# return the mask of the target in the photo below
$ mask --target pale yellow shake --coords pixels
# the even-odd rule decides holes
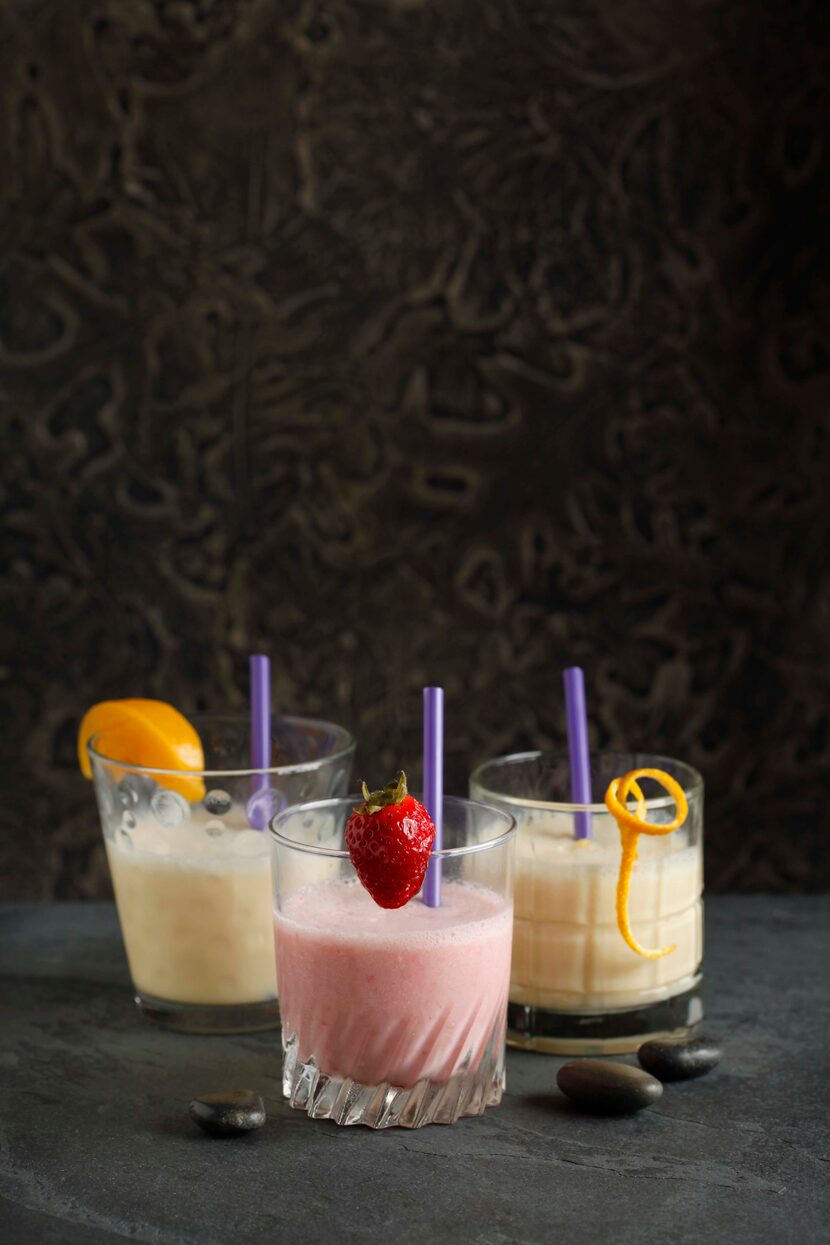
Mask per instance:
[[[270,854],[267,835],[252,829],[225,829],[212,838],[204,823],[192,822],[170,830],[148,819],[105,841],[120,921],[133,981],[139,992],[156,1000],[205,1005],[232,1005],[274,1000],[277,994],[273,924]]]
[[[677,995],[694,984],[702,958],[702,853],[679,833],[659,838],[641,838],[632,878],[629,905],[632,924],[639,939],[648,946],[676,945],[676,950],[660,959],[645,959],[630,949],[621,936],[616,921],[615,900],[621,853],[618,828],[609,816],[595,815],[591,839],[574,840],[571,817],[539,812],[527,815],[517,837],[514,934],[510,1002],[561,1011],[585,1012],[637,1008]]]

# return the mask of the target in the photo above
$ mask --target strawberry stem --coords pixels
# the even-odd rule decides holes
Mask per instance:
[[[407,783],[405,774],[402,770],[397,779],[391,780],[384,788],[370,793],[365,780],[362,784],[363,802],[354,807],[354,813],[375,813],[386,807],[400,803],[408,794]]]

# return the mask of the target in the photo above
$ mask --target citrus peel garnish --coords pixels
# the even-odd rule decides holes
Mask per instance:
[[[657,959],[676,951],[676,945],[655,949],[644,948],[634,938],[631,928],[628,907],[632,871],[637,858],[637,849],[640,833],[658,837],[671,833],[683,824],[689,811],[685,792],[677,781],[662,770],[644,768],[631,771],[623,776],[612,780],[605,793],[605,804],[617,823],[620,831],[622,850],[616,897],[616,912],[618,928],[627,945],[637,954],[645,958]],[[642,778],[649,778],[657,782],[676,802],[676,815],[672,821],[664,824],[651,823],[646,820],[647,805],[638,781]],[[636,801],[636,812],[632,812],[626,804],[631,795]]]
[[[92,770],[87,744],[97,734],[97,750],[112,761],[155,770],[169,770],[196,771],[204,769],[204,754],[200,738],[192,724],[174,707],[162,701],[137,698],[99,702],[85,713],[78,732],[78,757],[81,770],[85,777],[92,778]],[[194,774],[183,774],[179,777],[169,774],[157,775],[160,785],[177,792],[190,801],[198,801],[204,797],[205,789],[202,779]]]

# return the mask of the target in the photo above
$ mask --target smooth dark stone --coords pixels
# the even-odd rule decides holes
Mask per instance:
[[[652,1106],[662,1097],[663,1089],[661,1082],[637,1068],[607,1060],[584,1059],[565,1064],[558,1070],[557,1083],[562,1092],[584,1109],[602,1114],[625,1114]]]
[[[666,1038],[649,1040],[638,1049],[638,1060],[644,1069],[662,1081],[677,1081],[702,1076],[717,1066],[721,1058],[721,1049],[706,1037],[701,1035],[689,1038]]]
[[[264,1103],[261,1096],[248,1089],[207,1094],[190,1102],[189,1113],[194,1122],[206,1132],[215,1136],[239,1136],[262,1127],[266,1118]]]

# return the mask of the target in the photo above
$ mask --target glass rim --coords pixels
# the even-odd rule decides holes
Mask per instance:
[[[515,795],[495,790],[480,779],[479,775],[490,766],[498,764],[515,764],[525,761],[544,759],[569,761],[569,754],[566,750],[547,751],[537,750],[512,753],[490,758],[481,763],[470,773],[469,784],[476,783],[489,798],[513,804],[520,808],[549,811],[568,814],[587,812],[600,815],[609,813],[604,801],[584,804],[567,801],[550,801]],[[590,757],[621,758],[641,757],[655,763],[644,768],[665,768],[665,764],[682,767],[690,776],[689,781],[678,780],[688,800],[703,791],[704,781],[699,771],[686,762],[662,754],[601,749],[589,753]],[[674,798],[668,793],[646,799],[646,806],[649,810],[669,807],[675,803]],[[619,776],[623,776],[627,770],[623,766]]]
[[[348,849],[330,848],[317,844],[304,843],[288,837],[278,829],[278,823],[291,816],[295,816],[301,811],[307,813],[332,810],[337,805],[359,803],[364,799],[361,793],[347,795],[293,805],[272,817],[268,824],[268,832],[278,845],[308,854],[339,859],[351,859]],[[518,823],[511,813],[495,805],[465,797],[444,795],[444,803],[461,804],[483,810],[500,820],[509,822],[508,827],[495,837],[482,842],[455,848],[444,848],[430,853],[430,859],[452,859],[487,850],[505,844],[517,830]]]
[[[96,743],[107,731],[99,731],[92,735],[85,745],[91,758],[131,773],[166,776],[170,777],[237,778],[269,776],[286,776],[314,771],[326,764],[341,760],[356,748],[356,739],[347,728],[327,720],[293,715],[278,715],[272,715],[272,722],[282,722],[294,725],[299,724],[333,730],[343,737],[344,742],[334,751],[314,760],[264,768],[214,769],[175,769],[138,765],[108,756],[96,747]],[[243,713],[214,713],[207,712],[185,715],[192,723],[209,720],[217,722],[249,723],[249,716]]]

